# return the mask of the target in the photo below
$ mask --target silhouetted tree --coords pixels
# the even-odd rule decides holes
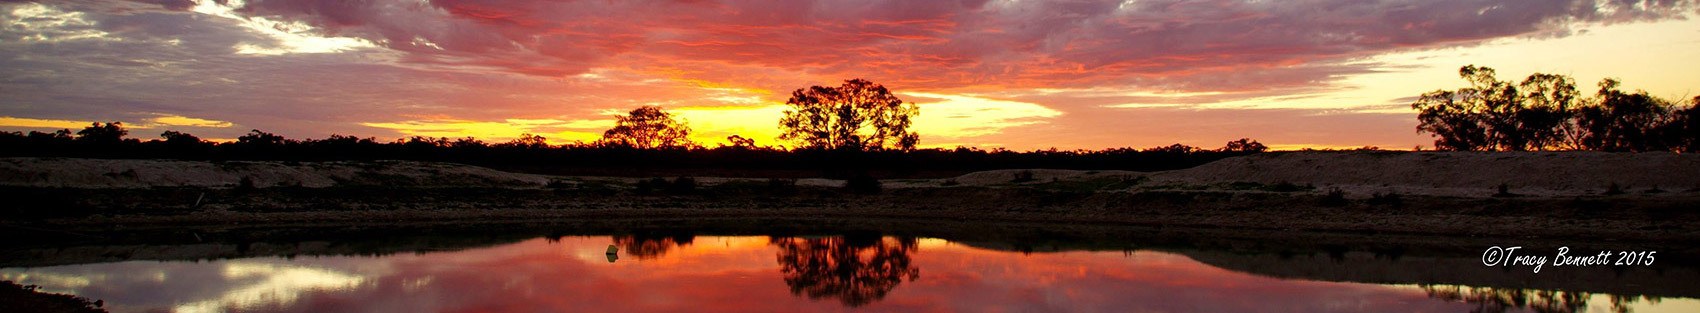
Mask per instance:
[[[1596,97],[1599,103],[1579,108],[1576,124],[1586,132],[1581,141],[1584,147],[1591,150],[1612,151],[1650,151],[1667,149],[1655,129],[1665,123],[1665,117],[1669,112],[1668,105],[1663,101],[1644,92],[1628,93],[1618,90],[1620,82],[1614,79],[1606,79],[1599,83],[1600,89]]]
[[[1447,301],[1462,302],[1475,305],[1471,312],[1485,313],[1520,312],[1527,311],[1547,313],[1564,313],[1588,311],[1588,302],[1592,295],[1586,292],[1577,292],[1507,288],[1476,287],[1441,285],[1418,285],[1431,298]],[[1633,296],[1609,295],[1609,309],[1614,312],[1630,312],[1630,304],[1640,301],[1651,303],[1658,303],[1663,299],[1655,296]]]
[[[690,130],[688,126],[681,122],[674,119],[671,114],[655,106],[644,106],[631,111],[626,115],[617,117],[616,126],[604,132],[600,143],[605,145],[629,147],[643,149],[675,148],[688,147],[692,145],[688,138]]]
[[[1479,112],[1483,109],[1476,103],[1459,101],[1454,91],[1439,90],[1423,94],[1411,107],[1418,110],[1418,132],[1429,132],[1436,138],[1434,143],[1436,150],[1469,151],[1484,150],[1490,148],[1487,128],[1483,124],[1484,117]]]
[[[1521,129],[1518,117],[1525,109],[1519,93],[1515,86],[1509,82],[1497,80],[1495,71],[1491,68],[1468,65],[1459,69],[1459,76],[1469,82],[1470,86],[1453,91],[1439,90],[1422,95],[1411,107],[1419,111],[1418,132],[1428,132],[1438,137],[1435,143],[1437,149],[1467,151],[1492,150],[1527,150],[1530,140]],[[1531,82],[1532,85],[1539,85],[1543,82]]]
[[[73,140],[72,133],[69,129],[62,129],[49,133],[35,131],[31,131],[27,136],[27,138],[33,141],[44,142],[50,142],[54,141],[67,142]]]
[[[524,133],[520,137],[498,145],[499,147],[512,148],[516,148],[539,149],[548,148],[547,139],[548,138],[528,133]]]
[[[909,131],[912,117],[918,114],[918,109],[913,103],[906,103],[895,96],[883,86],[861,79],[852,79],[837,87],[814,86],[796,90],[786,102],[789,106],[780,122],[782,133],[780,139],[800,141],[803,148],[815,149],[876,150],[894,149],[911,150],[918,144],[918,134]]]
[[[280,146],[287,143],[287,139],[282,136],[266,132],[256,129],[252,129],[250,133],[237,137],[237,142],[243,144],[257,146]]]
[[[127,135],[128,131],[123,128],[121,122],[103,123],[95,123],[77,132],[77,140],[85,142],[103,144],[111,144],[118,143],[123,141],[123,137]]]
[[[468,136],[470,137],[461,138],[454,141],[449,144],[449,147],[465,149],[470,148],[483,148],[488,146],[485,142],[476,138]]]
[[[1661,130],[1672,149],[1683,152],[1700,152],[1700,95],[1692,98],[1690,107],[1671,112],[1670,119]]]
[[[751,149],[755,148],[754,140],[742,137],[738,135],[733,135],[726,138],[730,145],[723,145],[723,147],[730,147],[740,149]]]
[[[1517,143],[1510,145],[1511,150],[1520,150],[1525,147],[1531,150],[1566,149],[1580,149],[1581,130],[1570,122],[1574,115],[1572,110],[1578,99],[1578,93],[1573,80],[1567,76],[1537,73],[1529,76],[1519,85],[1524,93],[1521,99],[1523,104],[1512,115],[1516,122],[1515,134],[1507,137],[1521,138]]]
[[[773,238],[772,243],[779,247],[778,260],[786,283],[794,295],[806,295],[812,299],[831,298],[836,299],[846,306],[856,307],[882,299],[887,293],[906,280],[911,281],[919,277],[919,270],[913,263],[910,255],[917,247],[914,239],[884,238],[835,237],[831,238]]]
[[[1220,151],[1229,152],[1263,152],[1268,149],[1266,146],[1254,140],[1247,138],[1243,138],[1237,140],[1228,142]]]
[[[1439,90],[1424,94],[1411,106],[1418,111],[1418,131],[1429,133],[1436,137],[1435,145],[1438,150],[1479,151],[1495,150],[1511,151],[1561,149],[1613,151],[1685,151],[1695,139],[1688,110],[1676,110],[1669,101],[1652,96],[1643,91],[1631,93],[1618,90],[1619,82],[1612,79],[1602,80],[1598,94],[1590,99],[1579,98],[1573,80],[1567,76],[1535,73],[1517,85],[1495,80],[1493,69],[1471,65],[1460,68],[1460,75],[1472,85],[1455,91]]]
[[[1184,154],[1200,152],[1205,150],[1200,148],[1177,143],[1167,146],[1150,148],[1140,151],[1143,152],[1163,153],[1178,154]]]
[[[194,144],[202,142],[201,139],[191,134],[171,130],[167,130],[160,134],[160,136],[167,145],[179,145]]]

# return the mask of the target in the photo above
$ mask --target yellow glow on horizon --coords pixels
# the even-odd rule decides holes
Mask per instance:
[[[138,122],[129,122],[119,121],[126,129],[152,129],[176,127],[227,128],[235,125],[229,122],[167,114],[157,114],[157,117]],[[91,126],[95,121],[83,121],[69,120],[24,118],[8,116],[0,116],[0,127],[36,128],[57,129],[69,129],[76,130]]]
[[[916,102],[921,113],[913,119],[913,130],[922,136],[922,144],[926,144],[928,139],[943,140],[998,134],[1005,128],[1044,123],[1049,119],[1061,116],[1063,112],[1033,103],[988,99],[962,95],[910,92],[904,92],[899,94],[928,98],[943,99],[935,102]]]
[[[152,122],[157,125],[149,125],[152,126],[174,126],[197,127],[202,127],[223,128],[235,125],[230,122],[204,119],[188,117],[177,115],[163,115],[153,119]]]
[[[594,122],[581,120],[567,121],[548,119],[508,119],[501,122],[485,122],[449,119],[433,119],[395,122],[366,122],[359,125],[393,130],[409,136],[441,137],[456,138],[473,137],[493,143],[498,143],[517,138],[527,133],[545,137],[547,142],[552,145],[558,145],[579,142],[589,142],[600,138],[601,131],[585,131],[569,130],[565,128],[583,128],[575,126],[592,126]]]
[[[89,126],[94,122],[67,120],[45,119],[22,118],[7,116],[0,116],[0,127],[46,128],[67,129],[78,129]]]
[[[747,107],[731,106],[707,107],[686,107],[669,110],[691,127],[690,140],[706,147],[714,147],[727,142],[726,137],[734,135],[755,140],[756,146],[776,146],[789,144],[778,140],[779,131],[778,122],[783,116],[786,106],[782,104],[771,104],[764,106]]]

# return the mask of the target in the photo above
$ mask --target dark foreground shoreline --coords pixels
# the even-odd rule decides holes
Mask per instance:
[[[30,267],[143,260],[186,261],[257,257],[286,257],[340,255],[380,255],[462,250],[544,238],[576,236],[632,236],[640,238],[676,238],[680,236],[760,236],[783,237],[836,236],[886,236],[940,238],[975,248],[1036,253],[1079,251],[1156,251],[1181,254],[1203,263],[1230,270],[1289,279],[1388,284],[1446,285],[1676,297],[1700,297],[1700,264],[1693,256],[1700,255],[1693,245],[1647,242],[1418,235],[1414,234],[1260,230],[1256,229],[1139,226],[1118,224],[958,221],[918,219],[815,217],[673,217],[669,218],[605,218],[537,219],[521,221],[417,222],[344,224],[270,224],[246,223],[184,227],[117,227],[49,232],[12,227],[4,228],[10,239],[21,233],[37,233],[29,242],[10,241],[0,252],[0,267]],[[1581,268],[1549,268],[1535,274],[1526,269],[1482,266],[1480,256],[1486,247],[1514,245],[1544,252],[1562,246],[1578,250],[1657,250],[1661,260],[1654,265]]]
[[[1700,192],[1680,192],[1655,196],[1521,197],[1475,198],[1420,196],[1356,199],[1316,192],[1185,190],[1121,192],[1082,191],[1042,186],[1009,188],[987,187],[906,188],[860,193],[829,187],[786,186],[782,188],[753,184],[724,184],[683,191],[639,191],[577,187],[557,189],[474,188],[288,187],[254,189],[208,188],[95,189],[0,187],[6,202],[0,203],[1,227],[39,231],[17,231],[19,236],[65,232],[64,236],[87,231],[164,229],[215,229],[231,227],[364,226],[427,224],[507,223],[558,220],[714,218],[882,219],[987,223],[1050,223],[1150,227],[1220,228],[1254,232],[1312,231],[1357,234],[1400,234],[1457,237],[1497,237],[1566,240],[1652,242],[1700,247]]]

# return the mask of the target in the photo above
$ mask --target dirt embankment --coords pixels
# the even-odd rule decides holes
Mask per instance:
[[[17,187],[82,188],[216,187],[252,187],[261,188],[281,186],[295,187],[370,186],[403,187],[542,187],[551,181],[544,176],[503,172],[481,167],[447,163],[399,161],[343,162],[269,162],[239,161],[217,162],[163,160],[123,160],[56,158],[0,158],[0,186]]]
[[[1573,152],[1413,152],[1370,151],[1366,152],[1277,152],[1225,159],[1188,169],[1148,173],[1118,171],[1006,170],[979,172],[939,181],[942,185],[1013,186],[1122,178],[1128,181],[1121,191],[1170,190],[1257,190],[1274,186],[1287,185],[1317,192],[1339,189],[1349,197],[1361,198],[1376,194],[1464,197],[1522,196],[1565,197],[1619,194],[1654,196],[1700,192],[1700,154]]]
[[[1287,183],[1339,187],[1350,192],[1397,192],[1411,194],[1462,196],[1492,196],[1503,184],[1511,194],[1541,196],[1597,195],[1608,192],[1614,184],[1623,192],[1682,192],[1700,190],[1700,154],[1573,152],[1294,152],[1263,154],[1226,159],[1189,169],[1156,173],[1150,176],[1153,182],[1173,182],[1199,184],[1250,182],[1265,184]]]

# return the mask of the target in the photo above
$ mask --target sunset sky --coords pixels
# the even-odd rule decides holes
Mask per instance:
[[[1670,99],[1689,99],[1700,92],[1700,4],[1686,0],[1371,1],[1357,0],[1108,1],[1070,0],[853,1],[589,0],[240,0],[28,1],[0,0],[0,129],[14,131],[80,128],[92,121],[123,121],[135,137],[149,139],[168,129],[225,140],[258,128],[292,138],[320,138],[333,134],[390,139],[414,135],[481,138],[501,142],[531,132],[558,144],[593,140],[612,124],[612,115],[643,105],[660,105],[687,120],[697,141],[712,147],[734,134],[756,139],[758,145],[776,145],[777,123],[791,90],[861,77],[883,84],[921,108],[915,123],[923,147],[979,146],[1016,149],[1146,147],[1180,143],[1212,148],[1248,136],[1276,148],[1381,146],[1400,150],[1432,141],[1417,132],[1409,103],[1426,90],[1461,87],[1456,68],[1470,63],[1496,68],[1507,81],[1538,72],[1573,75],[1585,95],[1605,76]]]

